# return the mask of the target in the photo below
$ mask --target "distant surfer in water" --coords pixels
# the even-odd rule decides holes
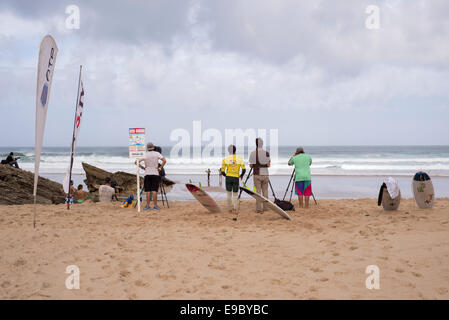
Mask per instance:
[[[225,182],[227,193],[227,204],[229,212],[232,213],[237,211],[238,202],[239,178],[242,179],[246,171],[243,159],[235,154],[236,152],[236,148],[233,144],[228,147],[228,151],[230,155],[223,159],[222,164],[221,171],[220,169],[222,175],[225,176]],[[242,170],[240,175],[240,169]]]
[[[210,177],[211,171],[209,167],[205,172],[206,172],[207,176],[208,187],[209,185],[210,187]]]
[[[221,169],[218,169],[219,175],[219,186],[222,187],[222,178],[223,178],[221,173]]]
[[[251,153],[249,158],[249,162],[250,166],[253,170],[254,185],[258,194],[262,194],[265,198],[269,198],[268,197],[269,173],[268,168],[270,165],[270,161],[271,161],[269,152],[263,149],[263,140],[260,138],[256,138],[256,150]],[[266,204],[261,201],[256,201],[256,213],[262,213],[267,210]]]
[[[304,153],[304,149],[302,147],[298,147],[294,155],[289,159],[288,165],[294,165],[295,169],[295,192],[298,196],[299,206],[301,209],[303,206],[303,197],[305,197],[305,208],[309,208],[309,199],[312,194],[311,178],[310,167],[312,163],[312,159],[309,155]]]
[[[155,210],[160,210],[160,208],[157,204],[157,194],[159,187],[161,179],[159,171],[160,172],[166,164],[166,160],[159,152],[155,151],[155,146],[150,141],[147,145],[147,151],[144,158],[139,159],[135,162],[137,163],[138,160],[139,167],[145,170],[144,183],[144,190],[146,193],[146,206],[143,210],[151,210],[150,203],[150,193],[152,193],[154,207],[152,208]],[[143,161],[145,163],[144,167],[139,164]],[[159,166],[159,161],[160,159],[162,162]]]

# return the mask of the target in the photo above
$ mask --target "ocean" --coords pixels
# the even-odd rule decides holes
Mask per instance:
[[[411,197],[411,180],[414,173],[421,170],[426,171],[433,179],[437,196],[449,197],[449,146],[304,146],[305,151],[312,156],[313,162],[311,168],[314,194],[318,198],[375,198],[383,178],[393,176],[398,180],[404,197]],[[212,172],[212,185],[218,185],[218,172],[225,150],[210,155],[207,149],[192,148],[182,157],[178,154],[173,154],[174,148],[162,145],[162,153],[167,159],[166,172],[168,178],[183,183],[190,180],[207,185],[205,170],[210,168]],[[128,158],[128,147],[81,147],[77,148],[73,169],[73,177],[75,184],[82,184],[85,178],[81,163],[85,162],[111,172],[120,171],[135,173],[135,167],[132,160]],[[44,147],[41,158],[40,175],[61,183],[69,163],[69,147]],[[295,152],[296,146],[281,146],[270,151],[273,159],[270,170],[272,184],[278,197],[283,195],[293,169],[287,165],[290,156]],[[34,148],[26,147],[0,147],[0,154],[3,160],[11,150],[20,158],[19,164],[22,169],[34,171]],[[187,200],[191,198],[183,185],[177,185],[168,195],[174,200]],[[243,157],[247,164],[248,154],[254,148],[241,147],[237,153]],[[217,193],[217,199],[225,199],[225,195]]]

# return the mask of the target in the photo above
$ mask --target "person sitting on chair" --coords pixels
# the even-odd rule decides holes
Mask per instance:
[[[99,189],[99,201],[102,202],[111,202],[112,200],[112,198],[115,193],[115,189],[111,187],[111,179],[110,177],[106,177],[105,180],[105,184],[100,186]]]

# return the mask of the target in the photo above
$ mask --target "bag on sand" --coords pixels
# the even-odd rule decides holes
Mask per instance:
[[[271,184],[271,182],[269,179],[269,185],[271,189],[274,199],[274,203],[283,210],[286,211],[295,211],[294,205],[289,201],[283,200],[276,198],[273,188]]]
[[[281,200],[276,198],[275,199],[274,203],[278,206],[285,211],[295,211],[294,205],[290,202],[285,200]]]
[[[133,207],[133,203],[134,197],[133,195],[130,195],[121,205],[122,208],[127,207],[131,207],[131,208]]]

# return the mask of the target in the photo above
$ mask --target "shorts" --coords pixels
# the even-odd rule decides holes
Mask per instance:
[[[237,177],[226,176],[225,184],[226,186],[226,190],[229,192],[238,192],[239,188],[239,178]]]
[[[159,186],[161,179],[159,175],[145,175],[144,180],[144,190],[145,192],[149,192],[153,191],[157,192],[159,188]]]
[[[299,195],[300,196],[304,196],[308,197],[312,196],[312,192],[311,181],[309,180],[305,181],[296,181],[295,184],[295,194]]]

